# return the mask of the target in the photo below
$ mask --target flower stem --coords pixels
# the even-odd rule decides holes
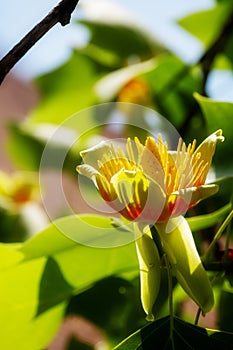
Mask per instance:
[[[199,320],[201,313],[201,308],[199,307],[196,315],[194,324],[197,325],[198,325]]]
[[[173,302],[173,295],[172,276],[172,268],[170,263],[166,254],[163,255],[165,256],[163,256],[167,270],[168,284],[168,291],[169,305],[170,323],[170,337],[172,345],[172,349],[175,349],[174,339],[173,339],[174,321]]]
[[[216,243],[220,238],[223,232],[227,226],[230,222],[233,217],[233,210],[231,210],[231,211],[218,230],[213,239],[213,240],[209,246],[206,252],[203,257],[203,262],[207,261]]]
[[[231,237],[231,225],[230,222],[227,228],[226,237],[225,249],[224,258],[226,260],[228,255],[228,251],[230,243]]]

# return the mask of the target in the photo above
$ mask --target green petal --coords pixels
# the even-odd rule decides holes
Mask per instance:
[[[144,310],[147,315],[147,321],[154,321],[153,310],[153,306],[157,298],[160,288],[161,277],[160,258],[159,253],[157,247],[150,234],[150,232],[143,233],[138,224],[134,223],[135,235],[137,239],[135,240],[140,272],[140,289],[141,299],[142,305]]]
[[[155,225],[161,239],[165,253],[166,253],[171,264],[175,271],[177,279],[180,284],[185,291],[202,310],[204,314],[212,308],[214,301],[212,288],[206,272],[202,264],[193,239],[192,233],[187,222],[184,217],[180,216],[179,217],[171,219],[167,222]]]

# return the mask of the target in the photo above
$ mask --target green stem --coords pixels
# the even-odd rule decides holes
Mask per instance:
[[[230,222],[227,228],[226,236],[225,251],[224,256],[224,260],[226,260],[228,256],[228,251],[230,243],[231,233],[231,225]]]
[[[170,323],[170,337],[172,345],[172,349],[175,349],[175,346],[173,337],[174,321],[173,302],[173,295],[172,276],[172,268],[170,263],[168,259],[166,254],[164,254],[164,259],[166,266],[167,270],[168,282],[168,289],[169,305]]]
[[[201,310],[202,311],[200,307],[199,307],[196,315],[194,324],[197,325],[198,325],[199,319],[201,314]]]
[[[224,272],[222,271],[218,271],[213,277],[212,275],[211,282],[212,287],[218,282],[220,277],[222,277],[222,276]],[[195,318],[194,324],[197,325],[198,325],[199,319],[201,314],[201,310],[202,311],[200,307],[199,307],[197,312]]]
[[[213,240],[209,246],[206,252],[203,257],[203,262],[207,261],[216,243],[220,238],[223,232],[227,226],[230,222],[233,217],[233,210],[231,210],[231,211],[220,227],[215,235]]]

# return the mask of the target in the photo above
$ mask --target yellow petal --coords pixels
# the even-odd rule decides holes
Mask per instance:
[[[218,192],[219,186],[215,184],[210,184],[208,185],[204,185],[197,187],[191,187],[183,189],[179,191],[174,192],[169,196],[168,201],[170,201],[170,197],[173,202],[174,202],[174,195],[176,198],[180,198],[184,200],[184,204],[186,207],[184,213],[191,207],[197,204],[201,201]]]
[[[104,154],[108,154],[111,150],[111,144],[104,141],[101,141],[101,142],[94,146],[88,149],[81,151],[80,154],[84,162],[89,165],[97,169],[98,169],[98,161],[103,159]]]
[[[80,174],[83,175],[92,180],[93,180],[93,176],[94,178],[99,172],[93,167],[87,164],[81,164],[83,165],[79,165],[76,167],[76,171]]]
[[[211,165],[213,156],[215,152],[217,141],[223,142],[224,141],[224,137],[222,136],[222,132],[221,128],[206,138],[199,146],[196,150],[193,155],[194,160],[199,153],[200,155],[199,162],[197,163],[203,163],[204,167],[204,170],[200,177],[200,181],[203,185],[205,181]]]
[[[123,169],[112,177],[111,182],[119,199],[132,213],[132,218],[137,219],[148,221],[154,223],[158,218],[161,214],[164,208],[166,200],[165,194],[160,186],[155,182],[149,180],[145,176],[140,170],[132,171],[128,171]]]

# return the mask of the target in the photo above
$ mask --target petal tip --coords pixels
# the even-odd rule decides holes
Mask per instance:
[[[223,142],[225,139],[223,135],[222,134],[222,129],[219,129],[213,134],[217,137],[215,138],[221,142]]]
[[[146,320],[150,322],[156,321],[155,320],[155,318],[153,314],[149,314],[146,316]]]

